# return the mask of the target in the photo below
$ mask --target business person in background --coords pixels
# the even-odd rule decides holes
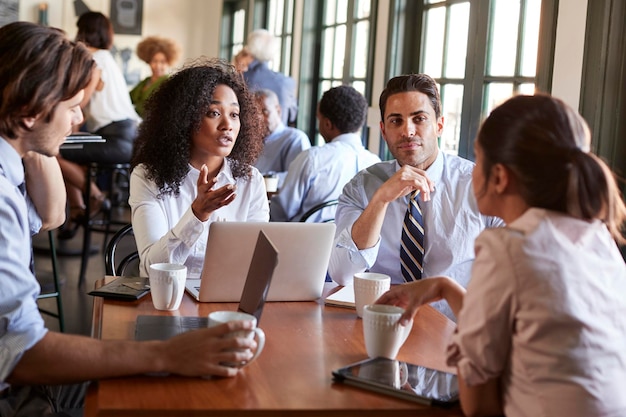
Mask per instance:
[[[406,307],[402,322],[413,316],[421,304],[442,299],[449,303],[458,319],[458,327],[448,348],[448,364],[458,368],[461,405],[466,415],[481,416],[533,417],[537,416],[602,417],[626,415],[626,396],[620,394],[626,374],[626,266],[615,242],[624,243],[623,231],[626,209],[613,176],[608,167],[590,151],[590,132],[583,118],[560,100],[544,95],[514,97],[495,109],[480,128],[475,144],[476,166],[473,172],[473,191],[482,214],[501,217],[508,226],[481,232],[475,243],[476,256],[467,292],[457,283],[446,277],[432,278],[394,287],[376,302]]]
[[[278,188],[280,189],[287,173],[287,170],[292,161],[303,151],[311,147],[311,143],[306,133],[296,128],[285,126],[282,122],[281,118],[282,110],[279,103],[278,98],[273,91],[266,89],[262,89],[254,92],[257,103],[263,115],[265,129],[263,141],[264,142],[263,151],[255,165],[262,174],[276,174],[278,177]]]
[[[299,154],[290,165],[284,182],[279,193],[272,198],[270,208],[271,221],[299,221],[303,214],[318,204],[338,198],[344,185],[361,170],[381,161],[379,157],[364,148],[359,132],[366,122],[368,102],[357,90],[350,86],[337,86],[323,93],[318,106],[317,115],[319,132],[327,143],[323,146],[313,147]],[[334,217],[334,207],[329,207],[315,215],[309,220],[316,221]]]
[[[70,42],[60,30],[27,22],[16,22],[0,27],[0,306],[0,416],[81,415],[85,384],[64,385],[103,378],[155,372],[167,372],[190,376],[216,375],[233,376],[239,373],[239,369],[220,365],[225,362],[238,362],[251,359],[255,342],[245,338],[222,337],[235,330],[252,328],[252,322],[239,322],[192,332],[164,341],[139,342],[131,341],[102,341],[94,338],[48,331],[36,304],[40,286],[31,269],[31,235],[37,227],[32,223],[40,209],[27,194],[31,189],[25,176],[23,161],[31,151],[51,157],[56,155],[67,134],[84,120],[80,106],[95,67],[91,54],[84,45]]]
[[[168,78],[170,69],[176,64],[180,54],[180,48],[177,43],[170,39],[156,36],[150,36],[141,41],[137,46],[136,52],[138,57],[149,65],[151,70],[151,75],[140,82],[130,91],[131,100],[139,116],[143,117],[145,102],[154,90],[158,88],[162,82]]]
[[[147,276],[149,264],[164,262],[186,264],[189,278],[199,278],[203,265],[210,224],[217,221],[269,221],[269,210],[263,177],[253,165],[262,149],[261,116],[253,96],[234,67],[223,61],[201,59],[186,66],[166,80],[147,102],[144,121],[141,125],[133,154],[129,204],[132,212],[132,223],[139,253],[141,274]]]
[[[269,64],[276,56],[279,46],[275,37],[268,31],[264,29],[258,29],[253,31],[248,35],[245,47],[242,51],[242,55],[236,61],[241,69],[246,69],[243,73],[244,79],[251,90],[268,89],[274,91],[278,98],[281,109],[281,119],[283,124],[294,127],[298,111],[296,83],[294,79],[269,68]],[[251,62],[248,58],[252,58]]]
[[[438,148],[438,138],[443,131],[444,121],[439,93],[435,80],[424,74],[412,74],[395,77],[389,80],[379,99],[381,118],[380,126],[383,137],[394,160],[382,162],[359,173],[345,187],[339,199],[336,215],[337,235],[329,266],[329,276],[342,286],[351,283],[353,274],[367,270],[390,275],[393,284],[440,275],[448,275],[465,287],[468,283],[474,254],[473,241],[484,228],[503,224],[500,219],[481,215],[471,190],[473,163],[460,157],[444,153]],[[421,268],[420,277],[409,276],[401,255],[402,235],[410,196],[416,191],[420,194],[412,200],[421,208],[423,234]],[[446,303],[434,305],[450,317],[455,318]]]
[[[97,66],[92,83],[87,87],[85,97],[82,104],[85,112],[85,126],[87,131],[100,135],[105,139],[106,143],[86,144],[80,149],[63,149],[59,161],[66,183],[69,205],[69,218],[67,223],[59,234],[59,238],[70,239],[75,235],[85,216],[93,216],[101,210],[110,209],[110,203],[106,196],[95,183],[86,184],[85,168],[92,163],[129,163],[133,145],[137,132],[139,118],[131,102],[123,75],[110,51],[113,44],[113,28],[109,19],[101,13],[89,11],[81,15],[77,22],[78,30],[75,41],[84,43],[90,50]],[[91,187],[90,196],[90,213],[85,212],[86,207],[83,197],[87,187]]]

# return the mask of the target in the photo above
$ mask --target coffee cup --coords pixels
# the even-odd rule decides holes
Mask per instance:
[[[264,177],[265,186],[267,192],[277,192],[279,179],[277,174],[266,174]]]
[[[363,317],[363,309],[365,305],[372,304],[384,293],[389,290],[391,280],[389,276],[384,274],[367,272],[354,274],[353,282],[356,310],[358,317]]]
[[[396,306],[377,304],[372,304],[364,306],[363,313],[363,328],[365,345],[367,353],[370,358],[383,357],[394,360],[400,348],[406,340],[412,328],[413,321],[411,319],[406,326],[400,325],[399,320],[405,310]]]
[[[177,310],[180,305],[184,291],[187,274],[187,268],[185,265],[170,263],[159,263],[150,265],[149,274],[150,290],[154,307],[159,310],[166,310],[170,311]]]
[[[255,338],[257,343],[257,347],[252,358],[244,363],[225,363],[226,366],[243,367],[248,365],[258,358],[264,347],[265,341],[265,335],[262,329],[257,327],[257,320],[253,315],[241,312],[233,311],[216,311],[208,314],[208,326],[211,327],[217,326],[232,321],[253,321],[253,330],[242,330],[229,333],[229,337],[236,337]]]

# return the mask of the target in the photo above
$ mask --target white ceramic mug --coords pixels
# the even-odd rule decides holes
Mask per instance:
[[[262,329],[257,327],[257,320],[253,315],[236,311],[216,311],[208,314],[209,327],[213,327],[225,323],[233,321],[251,321],[255,324],[252,330],[243,330],[230,333],[233,337],[239,337],[256,338],[257,347],[252,358],[244,363],[225,363],[229,366],[243,367],[248,365],[258,358],[264,347],[265,341],[265,335]]]
[[[177,310],[180,305],[184,291],[187,274],[187,268],[185,265],[169,263],[159,263],[150,265],[149,274],[150,290],[154,307],[159,310],[166,310],[170,311]]]
[[[353,281],[355,304],[356,310],[358,317],[363,317],[363,309],[365,305],[372,304],[384,293],[389,290],[391,280],[389,276],[384,274],[367,272],[354,274]]]
[[[383,357],[390,359],[395,359],[400,348],[406,340],[412,328],[413,321],[412,320],[405,326],[399,325],[399,320],[405,309],[396,306],[376,304],[364,306],[363,315],[363,328],[365,345],[367,353],[370,358]]]
[[[264,176],[264,180],[267,193],[268,192],[277,192],[279,179],[277,175],[273,174],[269,174]]]

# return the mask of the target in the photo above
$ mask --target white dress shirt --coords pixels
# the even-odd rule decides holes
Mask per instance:
[[[471,278],[459,317],[457,330],[449,348],[449,365],[458,365],[460,373],[468,385],[473,386],[494,378],[501,378],[504,412],[509,417],[561,416],[576,417],[609,417],[626,416],[626,396],[623,391],[626,377],[626,267],[617,246],[601,221],[587,222],[562,214],[532,207],[507,227],[483,232],[476,241],[476,255]]]
[[[451,277],[465,287],[469,281],[474,252],[474,240],[483,229],[502,225],[501,219],[480,215],[471,186],[472,172],[474,165],[471,161],[439,151],[437,158],[426,171],[428,176],[434,183],[435,189],[429,202],[420,201],[425,227],[425,246],[423,278],[444,275]],[[390,275],[392,284],[405,283],[400,267],[400,250],[402,226],[408,205],[408,196],[392,201],[387,208],[378,243],[371,248],[359,250],[352,239],[352,226],[368,204],[376,190],[400,168],[396,160],[382,162],[361,172],[346,185],[340,197],[335,220],[337,227],[336,238],[329,265],[329,275],[337,284],[344,285],[351,283],[354,274],[365,270]],[[432,305],[454,320],[453,315],[446,302],[437,302]]]
[[[113,122],[128,119],[138,121],[141,119],[136,112],[130,98],[129,92],[121,70],[109,50],[99,49],[93,53],[93,58],[101,72],[101,77],[104,87],[99,91],[94,91],[85,108],[85,121],[88,131],[93,132]]]
[[[272,198],[270,209],[272,221],[298,221],[302,215],[316,205],[331,200],[337,199],[344,185],[361,170],[380,161],[380,158],[363,147],[360,136],[353,133],[348,133],[337,136],[330,142],[322,146],[313,147],[299,154],[289,167],[287,176],[278,194]],[[318,218],[311,218],[313,222]]]
[[[202,271],[210,223],[217,221],[236,221],[267,222],[269,218],[269,208],[263,178],[257,169],[252,167],[252,178],[234,180],[227,157],[217,177],[216,189],[228,184],[236,183],[236,197],[233,202],[213,212],[205,223],[198,220],[190,207],[197,195],[197,182],[200,171],[189,165],[190,170],[180,187],[179,196],[169,195],[158,197],[159,190],[154,182],[146,179],[146,171],[143,165],[136,166],[131,175],[129,203],[131,207],[133,228],[140,257],[140,274],[147,277],[149,264],[164,262],[184,264],[188,269],[188,278],[199,278]]]

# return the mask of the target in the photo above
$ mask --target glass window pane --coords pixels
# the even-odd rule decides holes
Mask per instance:
[[[343,75],[344,60],[346,51],[345,52],[346,38],[346,25],[341,25],[336,28],[336,33],[334,45],[333,73],[333,77],[336,78],[341,79]]]
[[[444,127],[440,142],[441,149],[445,152],[454,154],[458,154],[458,144],[460,136],[463,95],[464,90],[463,85],[447,84],[442,86],[441,90],[442,102],[442,114],[444,118]]]
[[[486,86],[485,103],[485,110],[487,115],[496,107],[502,103],[513,95],[513,83],[491,83]]]
[[[425,4],[433,4],[440,3],[446,0],[425,0]]]
[[[538,47],[539,29],[541,6],[541,0],[527,0],[526,5],[526,15],[525,24],[523,30],[523,41],[521,55],[521,75],[533,77],[536,75],[536,68]]]
[[[241,45],[244,41],[245,33],[244,29],[245,25],[245,17],[246,13],[244,9],[240,9],[234,13],[233,26],[233,42]]]
[[[331,25],[335,23],[336,21],[336,15],[337,1],[335,0],[327,0],[329,1],[325,1],[325,17],[324,21],[325,25]]]
[[[519,86],[519,90],[518,90],[520,94],[529,95],[534,95],[535,93],[535,84],[533,83],[524,83]]]
[[[491,32],[488,56],[489,65],[487,74],[495,76],[511,76],[515,75],[516,54],[517,47],[520,0],[493,0],[493,14],[491,17]]]
[[[445,76],[449,78],[464,78],[465,72],[465,64],[467,47],[470,6],[469,2],[453,5],[449,9],[450,18],[449,19],[449,29],[447,41],[447,51],[445,63]]]
[[[282,35],[283,31],[283,21],[285,9],[284,8],[284,1],[282,0],[277,0],[276,2],[276,6],[277,8],[275,14],[275,27],[273,31],[272,31],[276,36]]]
[[[366,84],[364,81],[354,81],[352,84],[353,87],[359,92],[363,95],[365,96]]]
[[[324,78],[329,78],[332,76],[332,72],[334,43],[334,35],[335,31],[334,28],[329,28],[324,31],[323,37],[322,52],[323,53],[321,69],[321,76]]]
[[[356,13],[356,17],[357,19],[361,19],[369,17],[371,12],[371,0],[357,0]]]
[[[425,33],[425,38],[423,42],[424,47],[423,68],[423,72],[434,78],[440,78],[442,75],[442,62],[445,27],[445,8],[436,8],[426,12],[425,23],[426,30]]]
[[[365,78],[367,73],[367,69],[369,41],[369,21],[366,20],[358,22],[355,26],[355,42],[353,50],[354,51],[353,72],[351,75],[357,78]]]
[[[343,23],[347,22],[348,10],[348,0],[338,0],[337,8],[336,23]]]

